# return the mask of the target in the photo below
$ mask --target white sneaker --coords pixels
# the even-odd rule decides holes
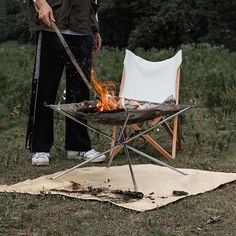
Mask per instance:
[[[33,153],[32,156],[32,165],[36,165],[40,166],[49,165],[49,160],[50,154],[45,152],[35,152],[37,153]]]
[[[95,157],[100,155],[101,153],[96,151],[93,149],[90,150],[86,152],[70,151],[69,149],[67,152],[67,158],[70,159],[74,159],[79,160],[83,159],[85,160],[89,160]],[[103,154],[103,155],[99,157],[92,160],[91,162],[102,162],[106,160],[106,156]]]

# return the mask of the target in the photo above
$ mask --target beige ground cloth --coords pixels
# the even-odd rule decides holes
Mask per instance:
[[[179,169],[188,174],[184,176],[165,167],[149,164],[143,165],[134,165],[133,167],[139,191],[145,195],[142,199],[136,199],[130,198],[123,194],[118,194],[111,191],[116,190],[133,191],[133,185],[128,166],[116,166],[108,168],[104,167],[88,167],[76,169],[69,173],[54,180],[51,180],[50,177],[55,176],[55,174],[45,176],[32,180],[28,180],[10,186],[0,185],[0,192],[11,192],[15,191],[20,193],[39,194],[43,191],[46,193],[51,192],[51,194],[58,194],[77,198],[112,202],[116,205],[127,208],[139,211],[144,211],[157,208],[178,200],[187,196],[203,193],[214,189],[222,185],[236,180],[236,173],[229,173],[205,171],[190,169]],[[173,195],[173,191],[184,191],[178,193],[186,195],[178,196]]]

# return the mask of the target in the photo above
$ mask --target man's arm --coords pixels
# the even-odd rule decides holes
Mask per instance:
[[[41,19],[44,23],[50,27],[51,27],[51,21],[52,21],[56,22],[55,21],[53,14],[53,10],[52,9],[49,5],[46,0],[33,0],[34,2],[39,15],[39,19]]]

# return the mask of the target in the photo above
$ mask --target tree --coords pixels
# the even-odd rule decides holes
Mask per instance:
[[[2,19],[0,25],[0,41],[13,40],[17,40],[22,42],[26,42],[29,38],[28,25],[27,21],[26,6],[26,1],[24,0],[6,0],[6,13],[4,17]]]
[[[6,7],[6,3],[5,0],[0,0],[0,19],[4,18],[5,16],[6,18],[7,11]]]
[[[110,0],[101,1],[100,20],[104,41],[108,45],[133,48],[138,47],[142,47],[147,49],[151,47],[161,48],[176,47],[182,44],[190,43],[207,42],[214,44],[223,44],[233,50],[236,49],[235,41],[236,39],[236,14],[234,13],[236,8],[236,1],[225,0],[172,0],[168,1],[154,0],[124,1]]]

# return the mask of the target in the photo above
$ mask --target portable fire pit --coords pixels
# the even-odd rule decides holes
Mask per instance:
[[[125,154],[128,161],[130,171],[134,186],[134,190],[138,193],[138,190],[130,158],[129,149],[157,163],[167,167],[181,174],[186,175],[186,174],[171,166],[152,157],[129,145],[130,142],[154,129],[158,126],[180,114],[190,108],[190,106],[184,105],[176,105],[174,100],[169,100],[159,104],[142,101],[136,101],[128,99],[117,98],[112,95],[112,98],[108,97],[109,91],[96,81],[96,75],[92,71],[92,81],[96,89],[93,88],[87,79],[76,60],[76,59],[56,24],[52,20],[51,25],[52,29],[54,30],[72,62],[88,89],[95,95],[101,98],[101,101],[95,100],[69,104],[59,105],[52,105],[44,104],[47,106],[65,116],[114,141],[115,145],[109,149],[103,152],[98,156],[83,162],[71,168],[60,173],[51,179],[55,179],[71,171],[76,168],[80,167],[89,162],[113,150],[113,153],[108,164],[108,168],[111,164],[114,156],[115,149],[124,146]],[[148,128],[133,132],[127,137],[125,137],[124,132],[127,125],[146,121],[163,115],[167,116],[166,118],[154,125]],[[89,125],[85,121],[89,121],[106,125],[112,125],[121,126],[121,129],[117,139],[115,140],[113,138]],[[109,103],[105,105],[113,105],[114,100],[116,100],[114,109],[105,109],[99,105],[104,105],[103,99],[104,100]]]
[[[129,145],[130,142],[154,129],[158,126],[180,114],[191,107],[187,105],[176,105],[172,99],[159,104],[142,101],[137,101],[129,99],[125,99],[121,106],[116,109],[107,111],[99,111],[98,106],[99,100],[84,101],[79,103],[64,104],[56,105],[46,105],[57,112],[81,124],[107,138],[113,140],[113,138],[101,131],[87,124],[87,121],[90,122],[106,125],[113,125],[121,127],[118,137],[115,141],[115,145],[109,149],[103,152],[98,156],[83,162],[75,166],[60,173],[51,179],[55,179],[75,169],[84,165],[106,153],[111,151],[114,153],[115,149],[124,146],[125,154],[128,161],[130,171],[134,187],[134,190],[138,192],[138,189],[134,174],[132,167],[131,159],[129,153],[129,149],[161,165],[169,168],[185,176],[186,174],[171,166]],[[136,131],[125,137],[124,132],[127,126],[128,125],[147,121],[160,116],[164,116],[167,117],[157,124],[141,130],[138,132]],[[107,167],[110,167],[114,155],[112,155]]]

